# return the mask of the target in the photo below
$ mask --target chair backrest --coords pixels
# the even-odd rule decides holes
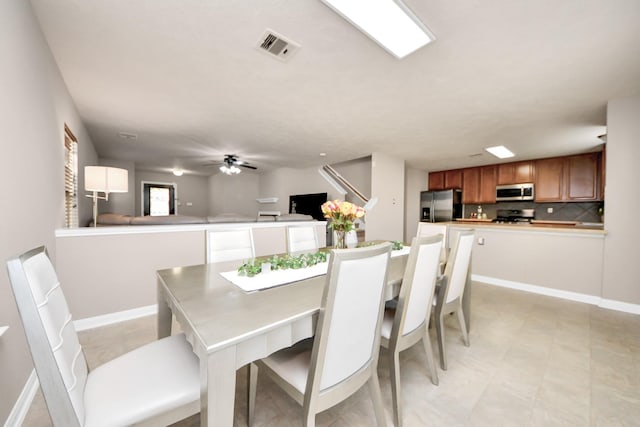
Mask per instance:
[[[458,232],[453,245],[450,256],[445,269],[445,275],[447,278],[447,287],[444,302],[448,303],[462,296],[470,266],[471,256],[474,239],[474,230],[466,230]]]
[[[251,229],[243,229],[217,230],[209,230],[207,233],[207,255],[206,259],[207,263],[212,263],[239,260],[247,260],[255,258],[255,251],[253,237]]]
[[[438,235],[413,238],[410,252],[407,262],[398,301],[398,305],[392,328],[391,336],[402,336],[413,331],[429,318],[433,300],[434,292],[439,271],[442,235]],[[397,331],[402,331],[401,335]]]
[[[388,243],[356,249],[332,250],[330,257],[326,284],[322,300],[312,355],[310,377],[307,383],[307,395],[316,394],[345,380],[358,371],[372,363],[377,366],[380,338],[380,331],[384,306],[384,290],[386,283],[391,247]]]
[[[447,256],[449,228],[447,224],[437,223],[419,222],[416,237],[433,236],[433,235],[442,234],[442,246],[440,259],[443,263],[447,261]]]
[[[53,266],[44,247],[39,247],[8,261],[7,265],[10,281],[41,387],[53,424],[57,426],[78,426],[84,424],[84,390],[88,373],[88,367],[78,339],[66,301]]]
[[[289,254],[299,254],[303,253],[316,252],[319,247],[315,226],[287,226],[287,249]]]

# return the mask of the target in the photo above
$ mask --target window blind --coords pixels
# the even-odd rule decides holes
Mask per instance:
[[[64,127],[65,133],[64,137],[65,155],[64,177],[65,199],[65,227],[69,228],[78,227],[79,222],[78,217],[77,194],[78,188],[77,142],[76,138],[66,124]]]

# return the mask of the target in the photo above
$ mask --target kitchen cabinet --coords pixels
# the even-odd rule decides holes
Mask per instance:
[[[535,202],[574,201],[595,201],[600,199],[600,185],[599,180],[600,158],[599,153],[588,153],[588,154],[535,160]]]
[[[460,169],[456,169],[454,170],[450,170],[434,172],[429,173],[429,190],[461,189],[462,189],[462,179],[463,171]]]
[[[441,190],[445,189],[445,171],[439,171],[437,172],[430,172],[428,180],[428,189],[431,191],[437,190]]]
[[[534,169],[532,161],[525,161],[521,162],[515,162],[503,164],[499,164],[497,168],[497,184],[500,185],[527,183],[533,182],[534,176]]]
[[[472,204],[495,203],[495,191],[497,179],[497,165],[468,168],[463,170],[463,178],[462,186],[463,192],[463,204]]]

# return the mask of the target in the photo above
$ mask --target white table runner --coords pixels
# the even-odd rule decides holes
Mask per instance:
[[[226,279],[243,290],[249,292],[266,289],[310,278],[327,274],[328,262],[323,262],[307,268],[296,269],[274,270],[258,274],[252,277],[243,275],[239,275],[237,270],[219,273]],[[400,250],[395,250],[391,252],[391,257],[401,256],[409,254],[410,250],[409,245]]]

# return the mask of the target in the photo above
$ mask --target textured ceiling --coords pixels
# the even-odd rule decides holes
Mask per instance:
[[[405,2],[436,35],[437,41],[398,61],[318,0],[145,0],[127,1],[31,0],[45,35],[75,103],[101,158],[134,160],[139,169],[183,168],[188,172],[216,172],[217,168],[199,166],[233,153],[264,170],[282,166],[305,167],[348,160],[381,151],[406,159],[410,166],[431,170],[495,163],[497,159],[482,151],[485,146],[504,144],[518,155],[514,160],[592,151],[602,142],[596,137],[605,131],[607,100],[640,94],[640,0],[487,0],[483,1],[409,0]],[[268,27],[302,45],[288,62],[281,62],[258,50],[255,44]],[[128,142],[117,135],[120,131],[139,135],[135,142]]]

